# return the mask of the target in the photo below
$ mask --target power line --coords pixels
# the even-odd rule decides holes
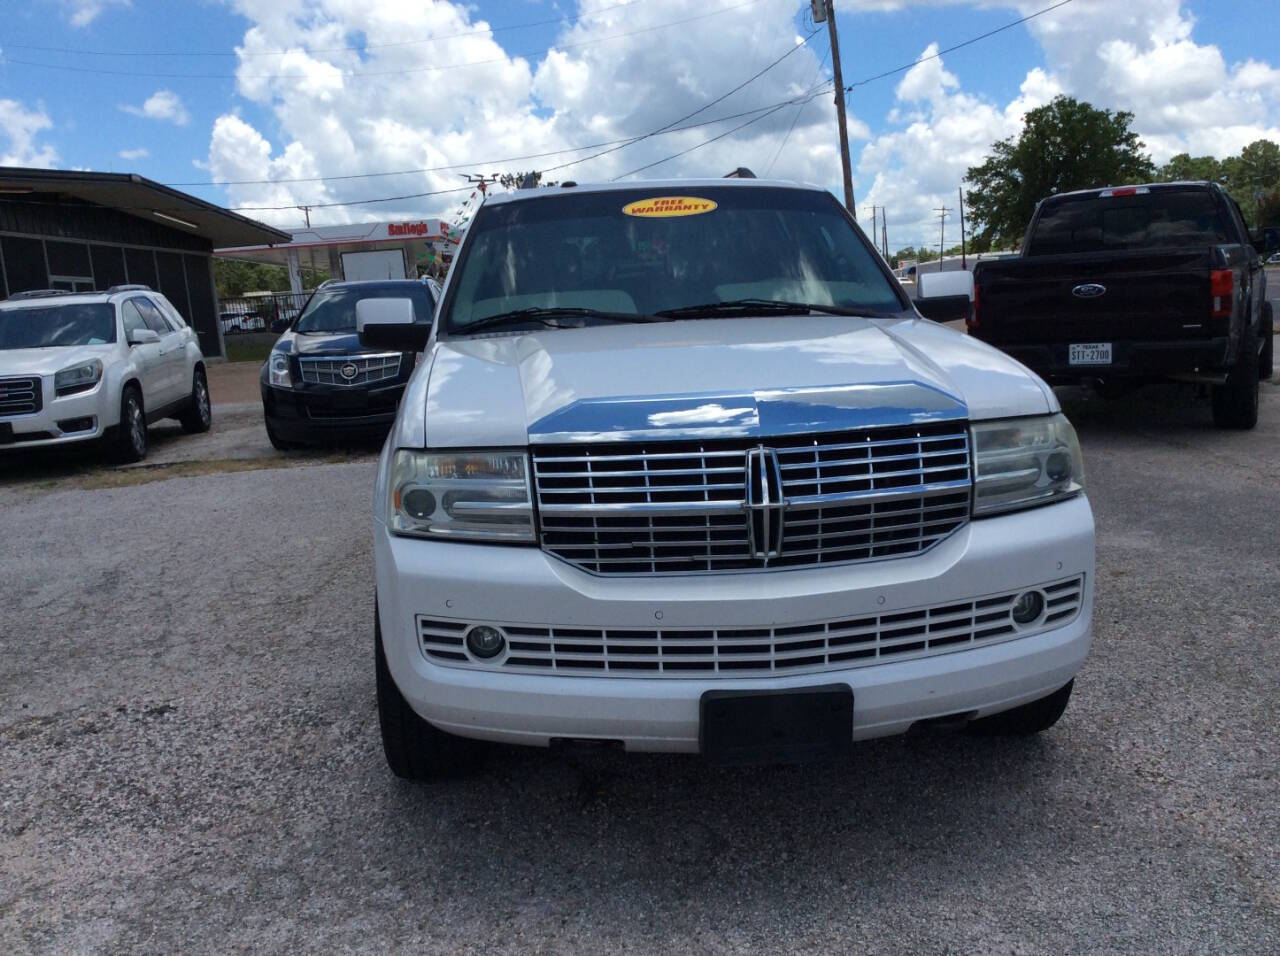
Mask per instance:
[[[687,120],[729,97],[772,69],[808,43],[817,31],[804,38],[801,43],[795,44],[780,56],[737,86],[701,107],[653,131],[633,138],[623,143],[597,153],[541,170],[542,173],[553,172],[612,153],[644,140],[658,135],[677,131],[671,128]],[[774,110],[767,108],[766,116]],[[777,108],[787,104],[779,104]]]
[[[303,52],[315,54],[319,53],[362,52],[370,50],[425,44],[451,39],[486,35],[559,23],[574,23],[605,12],[636,5],[644,0],[628,0],[610,6],[593,9],[574,16],[564,16],[497,27],[488,27],[432,37],[383,43],[312,49]],[[81,56],[130,57],[238,57],[280,56],[299,51],[295,50],[255,51],[234,50],[228,51],[214,51],[98,50],[15,43],[5,43],[8,48],[60,53]]]
[[[780,156],[797,124],[800,117],[809,100],[807,100],[798,105],[795,115],[774,156],[765,171],[765,179],[768,177]],[[829,46],[827,51],[811,79],[811,84],[822,70],[831,54],[831,49]]]
[[[709,18],[757,4],[761,0],[746,0],[740,3],[683,19],[612,35],[574,43],[558,44],[546,49],[507,53],[500,57],[436,66],[367,71],[339,71],[343,79],[431,73],[476,66],[508,62],[514,58],[545,55],[551,51],[582,48],[613,40],[649,33]],[[102,75],[174,79],[289,79],[304,80],[311,78],[305,74],[177,73],[173,72],[116,70],[46,63],[5,57],[0,62],[47,69]],[[325,66],[335,66],[325,61]]]
[[[857,81],[844,87],[846,94],[855,88],[908,70],[919,64],[940,58],[944,55],[963,48],[1022,24],[1067,5],[1073,0],[1062,0],[1050,6],[999,27],[946,48],[928,56],[922,57],[907,64]]]

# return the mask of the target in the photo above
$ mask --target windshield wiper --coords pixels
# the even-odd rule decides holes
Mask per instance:
[[[501,313],[458,327],[457,332],[468,334],[484,330],[527,323],[533,323],[552,328],[564,327],[558,320],[566,318],[625,323],[643,323],[663,320],[653,316],[637,313],[613,312],[577,307],[530,307]]]
[[[655,315],[668,318],[690,318],[762,315],[794,315],[823,314],[878,318],[896,317],[899,312],[886,312],[882,310],[848,308],[833,305],[752,298],[706,303],[656,311]]]

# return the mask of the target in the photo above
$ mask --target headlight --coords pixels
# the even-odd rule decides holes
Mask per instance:
[[[440,454],[401,449],[393,457],[386,522],[393,533],[404,535],[506,542],[535,542],[532,505],[525,452],[469,451]]]
[[[55,393],[58,396],[68,395],[89,390],[101,380],[103,369],[103,363],[99,360],[95,359],[57,372],[54,379]]]
[[[293,384],[288,354],[273,350],[270,354],[268,361],[268,367],[269,383],[274,386],[286,388],[292,388]]]
[[[975,488],[973,514],[977,517],[1029,507],[1076,495],[1084,489],[1084,474],[1081,452],[1074,429],[1062,414],[1050,416],[972,423],[975,470]]]

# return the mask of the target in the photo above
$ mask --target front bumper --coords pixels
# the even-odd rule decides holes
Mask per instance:
[[[1073,384],[1085,379],[1155,381],[1177,376],[1219,376],[1228,371],[1231,363],[1230,339],[1226,336],[1203,339],[1156,341],[1113,341],[1112,363],[1105,365],[1070,365],[1069,360],[1069,343],[1065,341],[1035,344],[991,343],[1027,366],[1051,384]],[[1107,336],[1100,331],[1092,341],[1107,341]],[[1084,342],[1084,338],[1071,341]]]
[[[923,556],[841,567],[681,577],[608,579],[581,572],[533,548],[479,546],[395,537],[374,520],[376,580],[384,649],[393,678],[410,705],[427,721],[450,733],[504,742],[546,746],[555,738],[617,740],[630,750],[698,752],[700,697],[706,690],[795,688],[846,682],[854,692],[854,740],[904,732],[916,721],[958,714],[984,716],[1045,696],[1075,677],[1090,647],[1094,562],[1093,520],[1087,499],[1081,497],[1040,509],[973,522]],[[910,659],[851,663],[802,674],[597,677],[448,666],[427,659],[418,643],[418,618],[511,625],[599,628],[728,628],[775,627],[961,602],[1000,591],[1030,587],[1083,575],[1079,614],[1062,626],[979,646]]]
[[[33,413],[0,416],[0,452],[70,445],[100,438],[118,417],[118,409],[112,409],[113,414],[108,422],[108,401],[104,383],[100,382],[87,391],[60,397],[55,395],[51,376],[43,376],[41,382],[42,398],[40,410]]]
[[[320,442],[382,438],[394,421],[399,401],[406,385],[403,380],[390,385],[366,389],[313,386],[285,389],[261,383],[264,415],[274,431],[284,440],[299,442]]]

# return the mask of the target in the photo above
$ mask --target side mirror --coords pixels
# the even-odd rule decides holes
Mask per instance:
[[[417,322],[413,301],[407,298],[369,298],[360,300],[356,304],[356,323],[359,340],[363,346],[403,352],[421,352],[425,347],[431,332],[430,322]]]
[[[945,272],[917,273],[917,296],[913,303],[922,316],[938,322],[961,320],[967,321],[971,316],[974,291],[974,275],[966,270]]]
[[[160,341],[160,337],[158,333],[148,328],[130,330],[127,336],[127,341],[130,346],[156,343]]]

